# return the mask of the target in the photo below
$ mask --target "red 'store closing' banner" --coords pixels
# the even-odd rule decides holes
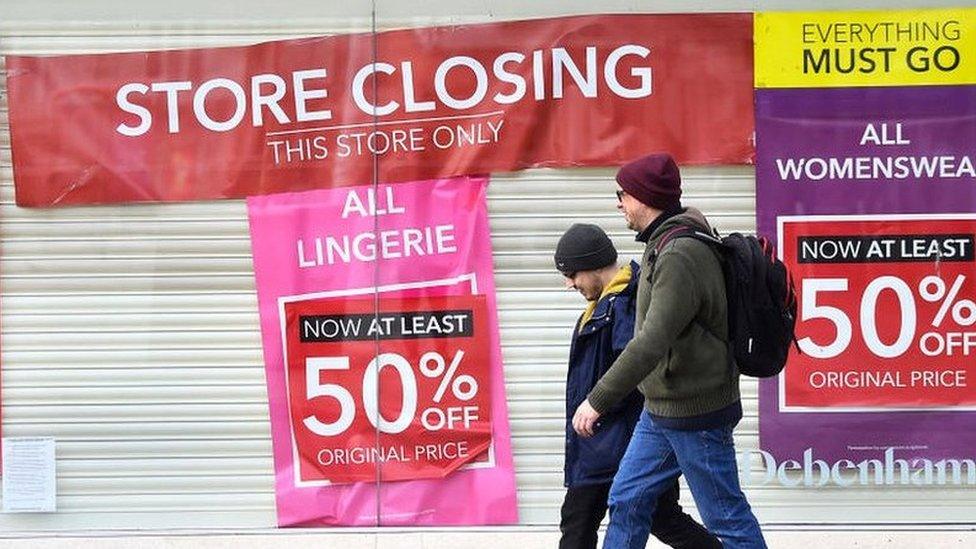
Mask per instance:
[[[8,56],[6,60],[17,203],[22,206],[215,199],[358,184],[372,180],[375,158],[380,181],[404,181],[535,167],[616,165],[652,150],[669,150],[682,164],[747,163],[752,159],[752,16],[748,14],[582,16],[277,41],[242,47],[64,56]]]

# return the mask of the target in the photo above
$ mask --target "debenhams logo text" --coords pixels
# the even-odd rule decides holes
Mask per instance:
[[[786,459],[778,463],[770,453],[760,449],[749,449],[739,452],[740,477],[744,485],[762,485],[774,482],[787,487],[799,486],[816,487],[832,484],[842,487],[876,485],[976,485],[976,462],[972,459],[944,459],[935,461],[923,458],[907,459],[895,458],[895,448],[886,449],[881,459],[867,459],[857,462],[844,458],[833,463],[814,458],[813,450],[809,448],[803,452],[801,460]],[[759,469],[753,469],[758,456]]]

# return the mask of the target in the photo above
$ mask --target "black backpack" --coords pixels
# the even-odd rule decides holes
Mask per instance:
[[[688,237],[710,244],[719,252],[725,280],[728,303],[729,354],[742,374],[760,378],[776,376],[784,368],[791,344],[796,344],[795,329],[797,302],[793,281],[786,267],[776,256],[770,242],[765,238],[733,233],[723,238],[687,227],[679,227],[662,236],[655,249],[659,253],[666,244],[675,238]]]

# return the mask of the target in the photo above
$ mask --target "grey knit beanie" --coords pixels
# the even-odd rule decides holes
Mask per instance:
[[[611,240],[601,228],[592,224],[573,224],[562,236],[558,242],[554,256],[556,269],[565,274],[569,274],[579,271],[594,270],[613,264],[617,259],[617,252]]]

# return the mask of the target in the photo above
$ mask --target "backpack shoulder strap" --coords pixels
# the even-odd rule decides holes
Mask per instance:
[[[655,247],[655,255],[659,255],[660,253],[667,244],[676,238],[687,237],[693,236],[696,231],[691,227],[681,225],[673,228],[664,233],[658,241]]]
[[[710,234],[694,228],[686,226],[680,226],[672,229],[665,233],[656,244],[654,252],[655,257],[659,255],[666,245],[671,241],[677,238],[692,238],[710,245],[721,259],[720,250],[726,246],[721,239],[715,234]]]

